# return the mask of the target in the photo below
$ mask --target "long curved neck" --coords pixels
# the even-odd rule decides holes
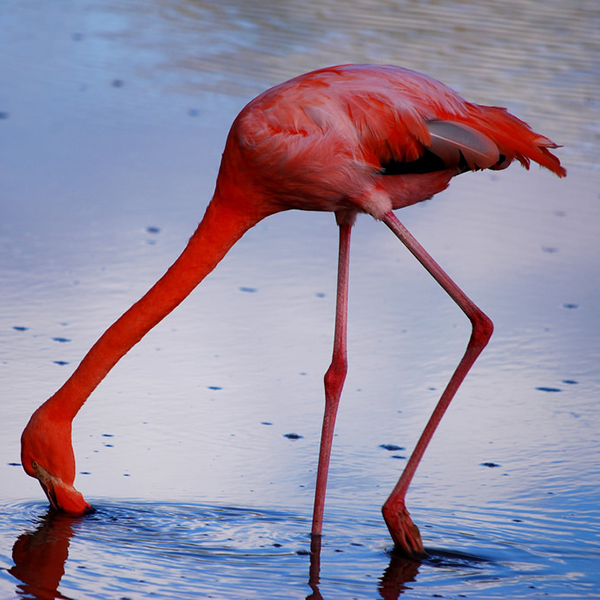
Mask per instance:
[[[45,404],[45,410],[57,410],[63,418],[73,419],[88,397],[117,362],[151,329],[181,303],[202,280],[211,272],[237,240],[266,215],[257,213],[251,205],[238,199],[224,198],[216,192],[201,222],[182,253],[168,270],[146,294],[105,331],[83,359],[70,378]]]

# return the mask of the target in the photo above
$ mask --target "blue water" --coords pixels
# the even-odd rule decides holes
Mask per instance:
[[[518,506],[511,510],[487,506],[485,518],[479,510],[415,511],[415,516],[425,524],[424,535],[428,557],[419,563],[394,555],[382,539],[381,524],[375,519],[337,514],[330,515],[329,525],[336,533],[324,539],[319,566],[310,556],[309,517],[276,510],[257,510],[196,504],[164,504],[137,502],[100,502],[95,513],[79,520],[49,513],[39,504],[19,504],[3,508],[4,531],[10,528],[18,533],[12,555],[15,565],[1,575],[4,585],[14,581],[17,590],[32,597],[49,597],[60,581],[60,597],[77,598],[234,598],[269,597],[303,598],[319,592],[324,598],[363,597],[397,598],[402,592],[418,598],[439,594],[445,597],[539,597],[594,598],[598,582],[592,575],[600,555],[597,550],[599,522],[590,523],[586,515],[555,511],[539,516]],[[550,532],[558,532],[554,548],[547,547],[544,541]],[[583,526],[595,528],[595,535],[579,536]],[[427,545],[429,535],[435,536],[436,544]]]

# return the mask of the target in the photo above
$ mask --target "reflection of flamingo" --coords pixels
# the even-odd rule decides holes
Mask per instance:
[[[266,91],[246,106],[235,121],[229,134],[214,194],[203,219],[184,251],[161,279],[101,336],[63,387],[34,413],[22,436],[22,463],[27,473],[39,480],[53,507],[78,515],[91,509],[74,486],[75,462],[71,440],[71,423],[84,402],[119,359],[196,287],[247,230],[266,217],[287,209],[334,211],[340,230],[339,272],[333,359],[325,378],[326,401],[313,516],[313,535],[321,535],[327,474],[336,412],[347,369],[346,346],[347,296],[350,232],[358,212],[365,212],[384,222],[425,267],[465,313],[474,328],[465,353],[440,400],[402,476],[382,510],[395,544],[409,555],[423,554],[420,536],[405,507],[404,496],[424,450],[452,397],[491,335],[492,324],[421,247],[397,219],[392,210],[420,202],[445,189],[453,176],[469,170],[505,168],[515,159],[527,167],[532,159],[560,176],[567,174],[550,150],[557,146],[503,109],[470,104],[442,84],[418,73],[391,66],[350,65],[319,70],[296,78]]]
[[[74,533],[73,528],[73,518],[53,512],[49,512],[43,519],[36,530],[21,534],[13,545],[12,555],[15,565],[9,569],[9,573],[22,582],[18,587],[24,595],[23,597],[44,599],[65,598],[58,590],[61,579],[64,575],[70,540]]]

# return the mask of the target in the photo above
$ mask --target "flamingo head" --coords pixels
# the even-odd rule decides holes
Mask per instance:
[[[21,437],[21,460],[25,472],[39,481],[53,509],[60,511],[73,516],[80,516],[92,511],[92,507],[86,502],[83,496],[73,485],[75,474],[75,460],[71,440],[71,423],[62,419],[52,418],[41,406],[31,418]]]

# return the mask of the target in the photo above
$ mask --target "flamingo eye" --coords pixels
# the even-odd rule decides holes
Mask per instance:
[[[37,469],[38,465],[37,461],[33,460],[31,463],[31,465],[33,469]]]

